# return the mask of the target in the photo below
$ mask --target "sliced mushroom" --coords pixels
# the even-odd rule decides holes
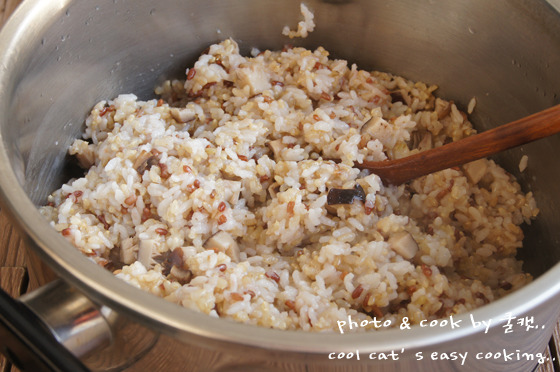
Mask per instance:
[[[154,261],[162,266],[162,274],[166,276],[170,275],[171,271],[175,267],[184,271],[188,271],[188,266],[184,260],[184,253],[182,248],[178,247],[170,251],[166,251],[161,254],[154,257],[153,258]]]
[[[160,264],[162,267],[162,274],[166,276],[170,280],[179,282],[182,285],[189,283],[193,275],[189,269],[183,257],[184,253],[182,248],[178,247],[171,251],[167,251],[160,255],[154,257],[155,262]]]
[[[242,187],[241,182],[239,181],[228,180],[224,180],[223,182],[224,190],[224,200],[228,202],[231,205],[236,205],[239,200],[240,195]]]
[[[237,243],[230,234],[224,231],[220,231],[208,239],[204,244],[204,248],[209,249],[213,249],[224,253],[230,257],[233,262],[239,262],[240,258],[240,253],[239,248]]]
[[[132,264],[136,259],[137,252],[138,248],[138,246],[133,244],[133,238],[129,237],[129,238],[123,240],[121,244],[120,255],[120,261],[125,264]]]
[[[406,105],[410,105],[411,103],[411,99],[408,94],[407,92],[402,89],[396,91],[390,92],[392,103],[399,102],[400,102]]]
[[[91,156],[87,153],[78,153],[80,154],[76,154],[76,158],[80,167],[84,169],[88,169],[93,165],[95,161],[95,158],[92,154]]]
[[[370,134],[371,130],[375,131],[375,128],[378,126],[379,122],[385,120],[380,116],[373,116],[369,119],[361,126],[360,131],[361,134]]]
[[[375,115],[367,122],[361,127],[360,132],[362,136],[362,141],[366,139],[375,139],[379,141],[386,148],[393,148],[398,140],[398,139],[394,134],[395,130],[393,125],[388,122],[380,116]]]
[[[185,267],[185,263],[183,257],[183,249],[178,247],[179,248],[176,248],[172,251],[169,254],[166,261],[171,265],[176,267],[183,268]]]
[[[410,259],[414,257],[418,251],[418,245],[410,233],[406,231],[402,231],[393,235],[389,238],[388,242],[391,248],[405,259]]]
[[[435,102],[435,112],[437,113],[438,119],[439,120],[443,119],[444,118],[449,115],[451,111],[452,101],[446,101],[439,98],[437,98]]]
[[[95,152],[92,146],[87,142],[83,140],[75,140],[71,146],[69,150],[69,155],[74,155],[77,161],[79,166],[84,169],[89,169],[95,162]]]
[[[256,95],[265,91],[266,90],[271,88],[271,84],[269,80],[268,76],[263,67],[259,65],[250,65],[249,67],[245,67],[241,65],[239,65],[235,72],[237,76],[237,83],[244,88],[245,86],[249,87],[251,95]]]
[[[280,153],[283,148],[285,148],[285,146],[282,141],[283,140],[278,139],[278,140],[269,141],[267,144],[272,151],[274,156],[275,161],[280,159]]]
[[[369,117],[360,124],[358,124],[358,129],[360,130],[360,134],[366,134],[366,133],[371,126],[372,128],[372,122],[376,122],[377,120],[382,118],[383,114],[381,108],[374,108],[370,113]]]
[[[143,150],[136,159],[134,163],[133,164],[133,168],[135,168],[138,173],[138,174],[143,175],[144,171],[148,170],[152,167],[150,166],[156,165],[158,164],[157,159],[151,152],[146,152],[148,151]]]
[[[467,177],[473,184],[477,184],[482,178],[485,174],[487,170],[488,166],[486,159],[480,159],[463,165],[463,169]]]
[[[145,240],[141,240],[139,244],[138,255],[137,260],[144,265],[146,269],[151,269],[156,262],[153,257],[157,254],[157,249],[155,241],[151,239],[147,239]]]
[[[425,139],[427,136],[425,135],[430,133],[426,130],[424,129],[420,129],[411,133],[410,138],[408,145],[410,150],[417,149],[418,149],[420,145]]]
[[[180,109],[178,108],[172,108],[170,111],[171,116],[178,122],[182,123],[186,123],[192,120],[196,117],[194,110],[187,108]]]
[[[168,276],[168,279],[177,281],[178,282],[182,285],[188,284],[192,278],[192,273],[191,271],[187,269],[183,269],[176,266],[172,266],[170,272]]]
[[[431,149],[433,146],[431,133],[427,132],[429,133],[425,133],[417,148],[421,151],[425,151]]]
[[[267,190],[269,194],[272,199],[276,198],[276,196],[279,190],[280,186],[278,182],[272,182],[274,183],[270,184]]]
[[[327,195],[327,205],[348,204],[352,204],[356,200],[365,201],[366,195],[364,190],[361,185],[357,184],[351,189],[343,189],[331,188]]]
[[[330,189],[327,195],[327,211],[332,214],[337,214],[336,210],[339,205],[348,205],[353,204],[356,199],[364,203],[366,199],[366,194],[364,190],[361,185],[357,184],[351,189],[340,189],[334,188]]]

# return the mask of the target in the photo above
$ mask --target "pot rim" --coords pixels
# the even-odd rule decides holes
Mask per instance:
[[[23,190],[11,165],[3,137],[0,132],[0,201],[11,214],[16,222],[33,242],[33,249],[56,273],[97,302],[129,316],[141,323],[187,343],[202,341],[209,345],[226,344],[293,353],[318,354],[359,350],[364,352],[384,352],[403,348],[407,350],[432,347],[483,332],[483,329],[473,327],[470,323],[471,314],[477,320],[492,320],[494,328],[504,323],[503,317],[507,312],[515,316],[527,313],[550,300],[560,293],[560,262],[524,287],[507,296],[471,312],[453,318],[461,321],[461,327],[452,331],[446,328],[426,328],[414,327],[410,330],[385,329],[375,333],[357,333],[341,335],[337,333],[315,333],[299,331],[283,331],[241,324],[227,319],[216,318],[178,306],[134,287],[116,278],[109,272],[94,264],[79,252],[49,225]],[[28,35],[46,26],[50,16],[66,8],[72,0],[61,0],[49,2],[38,0],[24,0],[0,33],[0,120],[7,120],[9,96],[14,86],[10,73],[18,64],[18,45]],[[560,0],[553,0],[552,5],[560,10]]]

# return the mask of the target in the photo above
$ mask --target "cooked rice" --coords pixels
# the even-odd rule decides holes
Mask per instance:
[[[226,40],[209,48],[187,72],[187,81],[168,81],[155,91],[162,99],[142,102],[130,93],[96,104],[87,120],[83,139],[77,139],[69,150],[88,170],[84,177],[72,180],[53,193],[41,211],[66,238],[93,261],[113,271],[118,278],[187,308],[245,323],[282,329],[333,330],[337,320],[391,319],[395,325],[405,315],[415,323],[472,310],[516,290],[531,280],[515,257],[524,237],[520,225],[528,222],[538,214],[532,193],[524,194],[512,176],[491,160],[482,160],[482,177],[473,181],[463,168],[448,169],[400,186],[385,186],[377,175],[352,168],[353,162],[399,158],[476,133],[465,115],[452,103],[433,96],[435,87],[386,73],[363,71],[345,61],[329,59],[326,49],[289,48],[279,52],[265,51],[254,57],[242,57],[234,40]],[[334,188],[351,189],[360,184],[366,194],[364,202],[327,207],[327,193]],[[239,262],[231,250],[205,243],[217,232],[225,232],[239,247]],[[406,231],[417,245],[417,251],[401,252],[391,238]],[[372,117],[373,122],[361,131],[362,125]],[[342,159],[339,164],[327,159]]]
[[[299,37],[303,38],[307,37],[309,33],[313,31],[315,27],[314,19],[314,15],[302,2],[300,5],[300,11],[304,18],[303,21],[298,22],[297,30],[290,30],[289,26],[285,26],[282,31],[282,34],[291,38]]]
[[[519,165],[519,170],[520,172],[524,172],[526,169],[528,165],[528,157],[527,155],[523,155],[520,160]]]
[[[470,114],[473,112],[477,102],[476,97],[473,97],[469,102],[467,109],[467,113]]]

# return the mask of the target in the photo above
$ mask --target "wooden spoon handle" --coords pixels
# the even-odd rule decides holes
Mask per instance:
[[[507,124],[492,129],[442,146],[399,159],[376,162],[368,161],[354,165],[360,169],[368,169],[377,174],[387,183],[397,185],[418,177],[455,166],[461,165],[523,144],[555,134],[560,132],[560,104],[550,108]]]

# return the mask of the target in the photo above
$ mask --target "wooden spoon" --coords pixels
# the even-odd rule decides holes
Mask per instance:
[[[367,161],[353,165],[360,169],[367,169],[381,178],[385,184],[398,185],[421,176],[452,167],[461,165],[536,140],[555,134],[560,132],[560,104],[550,108],[515,121],[475,135],[435,148],[412,155],[401,159],[376,162]]]

